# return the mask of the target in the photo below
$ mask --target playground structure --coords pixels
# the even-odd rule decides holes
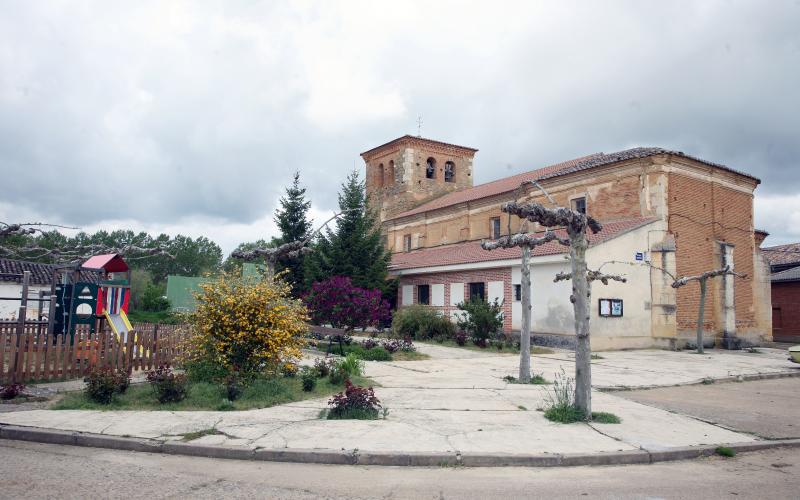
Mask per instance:
[[[58,266],[54,269],[48,331],[55,335],[68,334],[73,337],[77,325],[87,325],[91,333],[102,331],[104,320],[116,336],[120,342],[125,342],[132,327],[127,316],[130,296],[130,269],[121,256],[117,254],[95,255],[79,265]],[[87,276],[96,275],[96,280],[87,280]]]

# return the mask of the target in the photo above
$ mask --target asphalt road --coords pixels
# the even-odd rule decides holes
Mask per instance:
[[[695,417],[733,429],[770,439],[785,438],[800,438],[800,377],[732,383],[723,383],[616,392],[615,395],[645,404]]]
[[[779,449],[745,454],[729,459],[717,457],[691,461],[628,466],[558,468],[414,468],[335,466],[239,461],[149,454],[1,440],[2,473],[0,477],[0,498],[124,498],[128,499],[195,498],[277,498],[281,499],[342,498],[484,499],[489,498],[667,498],[671,499],[762,498],[797,498],[800,481],[800,449]]]

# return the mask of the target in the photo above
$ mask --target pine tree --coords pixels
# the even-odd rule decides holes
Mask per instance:
[[[314,250],[307,259],[306,284],[308,288],[313,282],[322,281],[334,276],[346,276],[351,278],[353,285],[363,288],[378,288],[385,291],[390,284],[386,281],[391,254],[385,248],[376,215],[370,207],[364,183],[360,178],[357,171],[353,171],[347,178],[338,197],[340,211],[344,214],[336,220],[335,230],[329,229],[318,237]]]
[[[286,195],[279,200],[280,206],[276,211],[274,219],[280,231],[280,236],[275,243],[278,245],[295,241],[306,240],[312,230],[312,224],[308,217],[311,202],[305,198],[306,189],[299,186],[299,172],[295,172],[292,185],[286,189]],[[305,257],[301,256],[295,259],[279,262],[276,267],[276,271],[288,271],[286,278],[292,285],[292,291],[295,297],[304,291],[305,278],[304,274]]]

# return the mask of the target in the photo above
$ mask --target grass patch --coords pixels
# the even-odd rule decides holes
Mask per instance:
[[[592,421],[597,423],[608,424],[621,424],[621,419],[617,416],[611,413],[605,412],[592,412]]]
[[[529,384],[534,385],[547,385],[551,383],[546,380],[542,373],[532,374]],[[508,375],[503,378],[506,382],[514,384],[522,384],[515,376]]]
[[[712,378],[705,378],[702,380],[702,384],[705,385],[710,385],[715,383],[715,380]]]
[[[219,435],[223,434],[214,428],[211,428],[184,434],[181,440],[185,442],[195,440],[207,435]]]
[[[727,457],[734,457],[736,454],[735,450],[732,449],[728,447],[718,447],[715,449],[715,453],[720,456]]]
[[[314,389],[308,392],[303,391],[301,377],[278,377],[258,379],[245,388],[240,398],[234,401],[227,400],[222,385],[205,382],[190,382],[186,398],[178,403],[159,404],[149,384],[134,384],[123,394],[115,396],[110,404],[104,405],[90,401],[82,391],[67,393],[64,398],[53,406],[53,410],[79,409],[86,410],[152,410],[181,411],[204,410],[223,411],[244,410],[262,408],[308,399],[328,396],[342,391],[344,384],[331,384],[328,378],[319,379]],[[376,386],[369,378],[354,376],[350,380],[355,384]]]
[[[548,420],[559,423],[571,423],[584,421],[585,417],[583,412],[573,405],[554,405],[544,410],[544,415]]]
[[[517,408],[522,411],[526,411],[528,410],[527,407],[526,407],[522,405],[518,405]]]
[[[600,360],[605,359],[605,358],[598,354],[592,354],[591,356],[591,360]]]

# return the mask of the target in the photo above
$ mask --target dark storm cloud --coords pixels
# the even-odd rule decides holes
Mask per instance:
[[[423,136],[477,147],[476,183],[594,152],[648,144],[680,150],[760,176],[759,199],[786,199],[800,219],[797,160],[800,155],[800,2],[790,2],[562,3],[449,4],[321,3],[316,5],[227,3],[222,6],[177,2],[122,4],[7,3],[0,21],[0,166],[5,186],[0,215],[34,214],[72,224],[99,225],[108,220],[128,220],[147,226],[185,223],[203,230],[203,217],[244,225],[267,218],[293,170],[299,170],[318,211],[334,209],[337,188],[351,168],[363,168],[357,153],[405,133],[416,133],[416,114],[423,114]],[[777,238],[793,237],[790,228],[776,225],[771,229]]]

